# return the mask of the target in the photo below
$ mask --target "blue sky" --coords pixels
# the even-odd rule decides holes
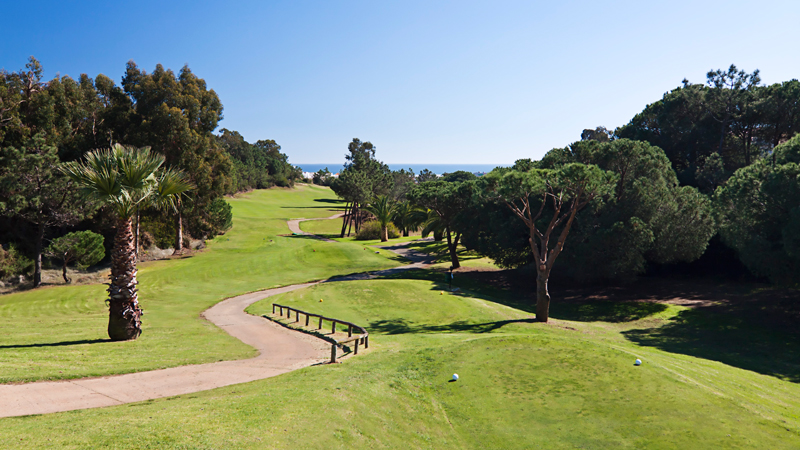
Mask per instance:
[[[22,68],[31,54],[44,64],[47,79],[55,75],[106,74],[119,83],[128,59],[150,72],[158,62],[176,71],[186,64],[218,93],[226,110],[220,126],[241,132],[247,140],[276,139],[293,163],[340,162],[352,137],[374,142],[380,159],[390,163],[509,163],[520,158],[539,158],[552,147],[562,147],[578,139],[582,129],[598,126],[618,127],[684,79],[702,83],[708,69],[727,68],[732,62],[747,72],[759,68],[766,84],[800,77],[800,62],[796,48],[800,38],[800,2],[697,1],[526,1],[356,1],[150,2],[42,1],[32,4],[3,0],[0,19],[0,67],[13,71]]]

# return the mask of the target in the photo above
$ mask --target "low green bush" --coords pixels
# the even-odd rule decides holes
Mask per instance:
[[[364,223],[355,237],[356,240],[376,240],[381,238],[381,227],[379,222],[373,220]],[[388,225],[388,237],[391,239],[400,237],[400,233],[398,229],[391,221]]]
[[[0,246],[0,279],[4,279],[23,274],[31,274],[34,264],[33,260],[20,253],[12,243],[6,250],[3,246]]]

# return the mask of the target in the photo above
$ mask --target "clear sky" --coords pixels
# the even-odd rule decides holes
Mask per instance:
[[[766,84],[800,77],[800,1],[481,1],[236,1],[60,1],[16,2],[2,0],[0,10],[0,67],[13,71],[22,68],[31,54],[43,62],[47,79],[55,75],[105,74],[120,83],[128,59],[150,72],[158,62],[176,71],[186,64],[219,94],[225,109],[221,127],[239,131],[249,141],[275,139],[294,163],[341,162],[348,143],[354,136],[376,144],[379,158],[390,163],[510,163],[519,158],[539,158],[552,147],[562,147],[578,139],[582,129],[601,125],[615,129],[686,78],[703,83],[708,69],[726,68],[732,63],[749,72],[759,68]]]

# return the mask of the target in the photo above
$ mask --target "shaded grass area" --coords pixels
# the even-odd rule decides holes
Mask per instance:
[[[338,211],[334,196],[328,188],[303,187],[294,190],[276,189],[257,191],[229,200],[233,208],[234,226],[228,233],[208,242],[208,250],[188,258],[176,259],[140,264],[140,300],[144,310],[143,335],[134,342],[111,342],[106,340],[107,314],[104,285],[53,287],[0,296],[0,383],[84,377],[123,373],[254,356],[254,350],[200,317],[201,312],[224,298],[252,291],[353,273],[396,266],[398,262],[355,245],[276,236],[287,233],[286,219],[297,217],[327,217]],[[324,206],[310,209],[306,206]]]
[[[800,395],[797,385],[711,361],[636,345],[620,335],[621,324],[555,320],[549,324],[530,323],[530,314],[464,288],[456,294],[446,292],[436,273],[415,270],[412,277],[325,283],[258,302],[249,308],[251,313],[269,314],[272,301],[370,326],[370,349],[339,364],[311,367],[270,379],[179,397],[108,408],[0,420],[0,436],[7,442],[22,442],[31,447],[56,446],[62,448],[450,448],[798,448]],[[652,323],[652,315],[623,325],[629,329]],[[677,315],[684,309],[672,306],[654,316]],[[636,356],[646,361],[640,368],[631,364]],[[461,376],[457,383],[448,382],[453,372]]]
[[[784,379],[796,383],[800,383],[800,331],[797,327],[798,320],[796,309],[800,304],[800,298],[789,299],[786,291],[771,290],[738,297],[729,297],[725,300],[683,311],[663,326],[624,331],[625,338],[640,345],[654,347],[673,353],[679,353],[722,362],[729,365]]]
[[[796,383],[800,382],[800,312],[800,291],[753,283],[732,284],[688,279],[644,279],[631,285],[614,287],[569,287],[559,283],[552,287],[551,317],[582,322],[602,322],[618,324],[624,338],[639,345],[716,361],[739,368],[777,377]],[[496,272],[468,273],[456,278],[457,283],[494,297],[497,301],[534,313],[535,309],[534,284],[524,269]],[[656,322],[628,330],[624,324],[647,318]],[[679,305],[692,305],[688,309]],[[426,276],[419,271],[416,276]],[[668,304],[657,300],[673,302]]]

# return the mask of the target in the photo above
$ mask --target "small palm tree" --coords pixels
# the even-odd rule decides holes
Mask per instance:
[[[446,230],[446,226],[442,221],[439,215],[430,209],[423,213],[424,217],[421,222],[422,231],[421,233],[423,238],[427,238],[432,233],[434,236],[434,240],[441,241]]]
[[[411,202],[405,201],[400,203],[396,206],[392,221],[402,232],[405,237],[409,236],[409,231],[416,231],[424,220],[427,218],[426,212],[421,208],[412,204]]]
[[[377,196],[374,201],[365,207],[363,209],[374,215],[381,227],[381,242],[385,242],[388,241],[388,226],[395,212],[396,204],[390,199],[388,195]]]
[[[139,149],[116,144],[110,149],[93,151],[86,154],[83,162],[73,162],[65,164],[62,170],[78,185],[84,195],[109,205],[117,216],[115,237],[111,254],[112,266],[108,293],[109,313],[108,336],[115,341],[136,339],[141,333],[141,309],[138,301],[136,255],[132,225],[132,217],[140,203],[153,201],[160,204],[168,204],[193,187],[184,174],[174,170],[159,171],[164,162],[164,157],[150,151],[149,147]]]

